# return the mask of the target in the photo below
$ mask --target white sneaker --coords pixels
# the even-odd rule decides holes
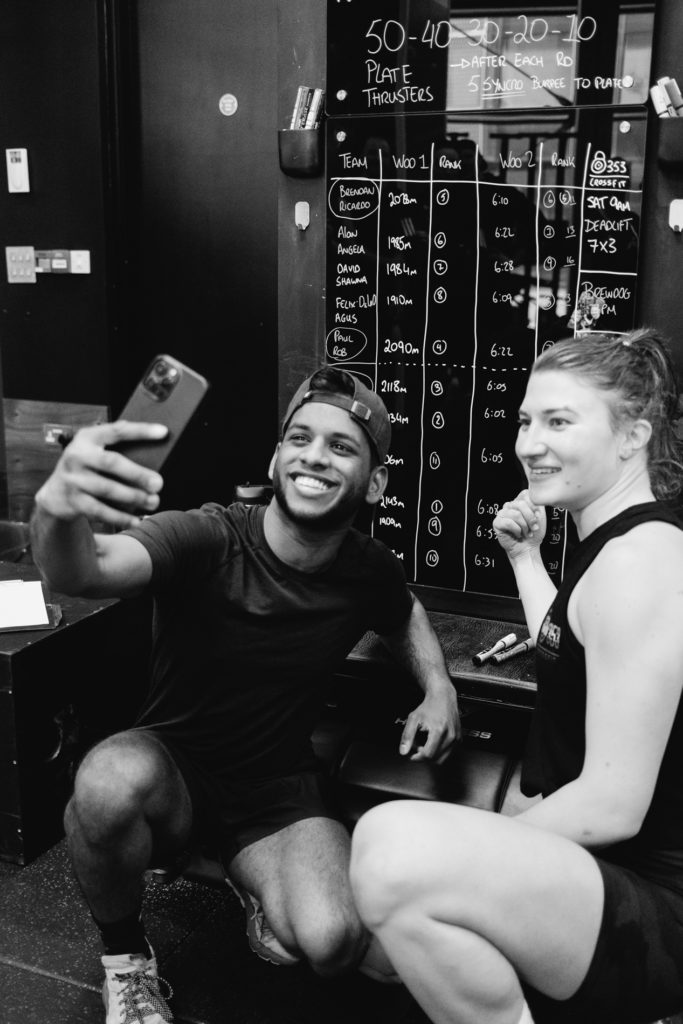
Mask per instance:
[[[172,990],[169,984],[157,976],[157,966],[155,957],[148,959],[141,955],[122,954],[101,957],[105,971],[105,981],[103,987],[103,1001],[107,1012],[106,1024],[167,1024],[174,1020],[166,1000],[172,996]],[[163,984],[165,991],[163,995],[161,990]]]

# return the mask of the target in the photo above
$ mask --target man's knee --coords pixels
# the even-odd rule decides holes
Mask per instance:
[[[302,954],[316,973],[329,977],[344,973],[356,967],[363,957],[368,941],[366,932],[360,920],[354,912],[329,911],[325,913],[322,909],[318,913],[303,921],[299,921],[294,929],[297,944]]]
[[[92,839],[97,840],[126,827],[135,818],[143,813],[146,805],[163,775],[163,761],[158,751],[132,733],[120,733],[99,744],[86,755],[76,775],[73,795],[65,814],[65,826],[68,836],[77,826],[91,834]]]

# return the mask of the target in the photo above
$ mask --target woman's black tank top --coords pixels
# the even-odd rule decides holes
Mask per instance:
[[[585,751],[586,673],[584,649],[571,631],[567,616],[568,602],[576,584],[608,541],[626,533],[639,524],[651,521],[664,521],[683,529],[683,524],[666,506],[654,501],[632,506],[603,524],[578,544],[574,550],[557,594],[542,624],[537,643],[536,667],[538,691],[536,705],[523,766],[521,788],[526,795],[549,794],[578,777],[582,769]],[[683,885],[683,705],[680,701],[663,759],[652,802],[638,836],[599,852],[600,856],[631,867],[646,876],[680,890]]]

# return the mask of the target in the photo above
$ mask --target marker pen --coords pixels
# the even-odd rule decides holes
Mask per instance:
[[[676,116],[673,106],[671,102],[671,98],[662,80],[658,80],[658,82],[650,88],[650,94],[655,111],[659,117],[667,117]]]
[[[493,660],[497,663],[502,662],[516,655],[524,653],[535,647],[535,640],[530,637],[528,639],[518,644],[510,649],[505,650],[499,653],[493,654]]]
[[[682,116],[681,112],[683,109],[683,96],[675,79],[668,78],[663,80],[662,84],[668,96],[673,112],[673,116]]]
[[[481,665],[491,657],[495,656],[497,652],[501,652],[515,643],[517,639],[516,633],[510,633],[496,642],[489,650],[481,651],[473,656],[472,660],[475,665]]]

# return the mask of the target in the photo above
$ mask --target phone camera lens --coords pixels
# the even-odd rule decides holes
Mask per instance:
[[[169,363],[164,359],[158,359],[153,365],[146,381],[146,386],[149,393],[159,401],[164,401],[173,389],[177,382],[180,376],[178,369]]]

